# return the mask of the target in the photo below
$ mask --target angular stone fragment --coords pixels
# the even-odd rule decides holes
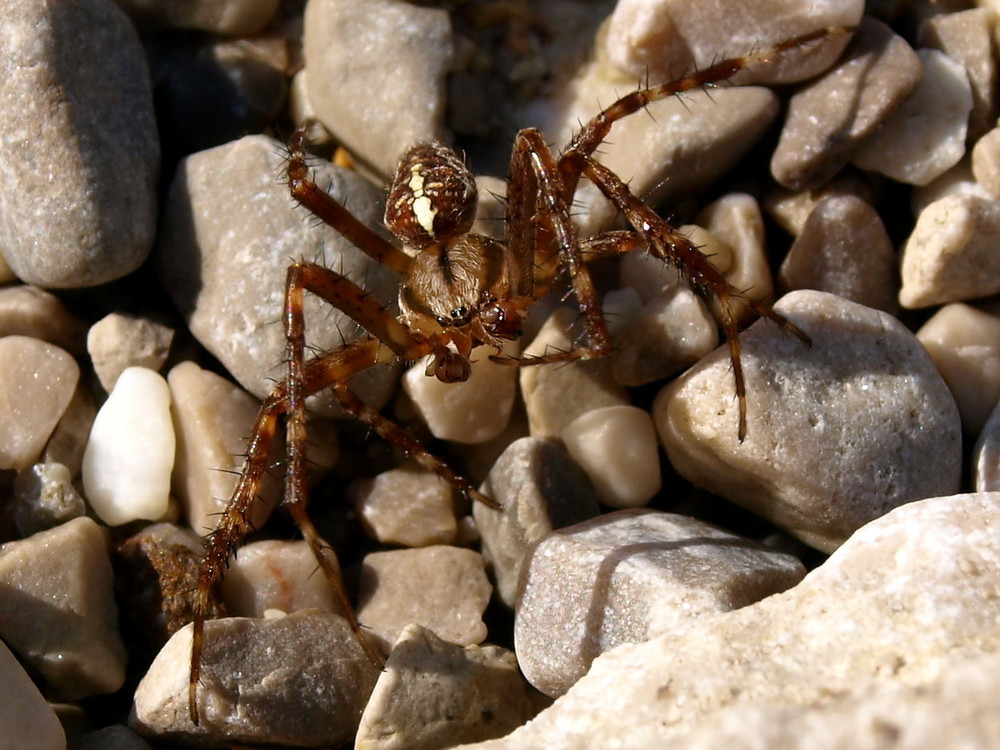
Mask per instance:
[[[922,76],[920,60],[910,46],[883,23],[867,17],[862,21],[839,63],[820,78],[810,83],[792,97],[779,142],[771,161],[771,173],[780,184],[793,189],[817,188],[830,179],[849,161],[860,142],[877,128],[903,101],[918,84]]]
[[[768,321],[760,321],[741,335],[742,360],[747,390],[747,439],[741,443],[737,435],[738,408],[728,350],[723,346],[659,393],[652,413],[673,468],[694,483],[755,511],[820,550],[832,551],[857,528],[903,503],[958,490],[961,471],[961,427],[954,400],[923,347],[899,321],[889,315],[822,292],[804,290],[788,294],[774,307],[812,337],[811,348]]]
[[[46,287],[73,288],[105,283],[135,270],[148,256],[156,227],[156,190],[160,155],[150,84],[143,49],[133,26],[122,12],[106,0],[72,0],[55,4],[37,1],[5,0],[0,5],[3,27],[0,33],[0,135],[4,156],[0,163],[0,243],[8,263],[21,280]]]
[[[211,0],[204,2],[177,2],[173,0],[114,0],[139,26],[157,28],[192,29],[226,35],[247,36],[261,30],[274,14],[280,0]]]
[[[465,382],[445,383],[427,372],[428,359],[421,360],[410,367],[402,376],[402,386],[433,435],[437,438],[465,444],[485,443],[500,434],[507,425],[515,400],[518,368],[489,360],[492,350],[485,346],[472,355],[471,374]],[[505,355],[516,356],[517,349],[513,346],[506,349]]]
[[[446,107],[446,77],[452,67],[454,52],[450,19],[447,11],[394,0],[320,0],[308,3],[304,21],[304,50],[309,96],[318,117],[359,162],[385,180],[393,174],[399,158],[409,146],[444,139],[443,123]]]
[[[1000,235],[1000,201],[969,194],[955,194],[943,198],[927,206],[921,213],[902,251],[900,303],[906,309],[917,309],[943,303],[984,297],[1000,292],[1000,253],[996,252],[995,238]]]
[[[693,620],[738,608],[795,585],[806,573],[796,557],[764,549],[757,544],[690,517],[636,509],[619,511],[555,531],[535,547],[524,573],[524,586],[515,622],[515,647],[523,673],[534,686],[549,696],[563,695],[586,672],[595,657],[623,643],[637,642],[682,629]]]
[[[175,439],[170,412],[170,392],[166,380],[156,372],[142,367],[130,367],[121,374],[114,390],[98,412],[83,459],[82,475],[85,494],[91,508],[109,526],[121,525],[137,519],[158,520],[165,516],[169,502],[170,478],[175,456]]]
[[[971,86],[973,109],[969,116],[968,137],[970,142],[974,142],[995,125],[997,114],[997,67],[993,52],[993,15],[987,7],[978,7],[972,9],[934,15],[926,20],[919,29],[918,42],[920,46],[938,49],[963,66]]]
[[[268,610],[276,609],[286,613],[307,609],[312,609],[343,614],[339,605],[335,602],[330,583],[318,568],[317,560],[307,542],[303,541],[262,540],[242,546],[231,562],[221,586],[221,595],[229,616],[263,617]],[[335,563],[332,552],[326,557]]]
[[[917,338],[927,350],[956,400],[964,429],[969,435],[979,434],[1000,398],[1000,317],[996,308],[977,309],[962,303],[951,303],[938,310],[917,332]]]
[[[564,429],[561,436],[569,454],[584,470],[594,484],[599,498],[606,505],[617,509],[646,505],[661,489],[659,454],[655,429],[648,411],[632,406],[612,406],[590,411],[580,416]]]
[[[262,399],[285,374],[286,339],[281,321],[287,268],[294,258],[319,262],[360,283],[379,299],[391,304],[396,298],[398,278],[291,200],[281,177],[286,146],[265,136],[249,136],[238,141],[193,155],[181,162],[169,196],[156,249],[161,280],[195,336],[252,393]],[[348,203],[351,212],[370,227],[377,226],[381,215],[380,192],[356,174],[324,163],[310,164],[316,183]],[[359,328],[347,316],[311,294],[305,294],[306,344],[322,352],[356,336]],[[384,403],[392,376],[392,369],[381,367],[354,379],[353,386],[378,406]],[[340,411],[331,395],[309,401],[311,408]]]
[[[388,650],[406,626],[412,623],[423,625],[448,642],[464,645],[480,643],[486,636],[486,627],[482,621],[482,614],[492,594],[492,588],[486,577],[482,556],[469,549],[440,545],[427,547],[371,553],[365,556],[362,566],[358,596],[358,618]]]
[[[141,734],[208,747],[227,747],[235,743],[327,747],[340,745],[352,738],[379,671],[364,653],[347,621],[335,614],[304,611],[271,619],[231,618],[206,622],[198,700],[200,725],[192,724],[188,710],[188,683],[191,649],[191,627],[183,628],[167,643],[137,687],[129,724]]]
[[[693,744],[686,732],[732,725],[727,710],[777,710],[796,718],[803,709],[833,708],[847,696],[857,695],[868,706],[876,696],[902,688],[919,697],[961,663],[978,707],[971,718],[992,737],[996,736],[995,692],[986,686],[997,673],[990,668],[1000,647],[1000,590],[1000,537],[994,532],[1000,520],[1000,493],[985,493],[928,499],[901,507],[861,530],[795,588],[735,611],[691,621],[687,627],[642,644],[623,646],[596,659],[589,673],[552,707],[505,739],[474,746],[483,750],[510,750],[533,747],[564,750],[586,747],[672,748],[725,747],[786,747],[754,732],[756,724],[739,723],[740,735],[756,744]],[[953,722],[969,715],[960,701],[936,703],[943,713],[921,713],[923,725],[950,737]],[[887,737],[910,737],[906,723],[875,724],[874,742],[860,747],[886,747]],[[823,731],[809,721],[806,746],[841,747],[858,743],[855,734],[845,743],[822,744]],[[957,745],[916,742],[887,746],[926,749]],[[993,744],[971,730],[974,748]],[[864,736],[872,732],[871,719],[862,719]],[[977,677],[965,670],[971,662]]]
[[[431,750],[503,736],[527,721],[535,712],[530,688],[518,671],[516,658],[512,651],[491,645],[462,647],[442,641],[431,631],[418,625],[410,625],[400,635],[385,665],[362,717],[355,743],[356,750]]]
[[[118,632],[118,612],[114,599],[114,582],[108,553],[109,533],[89,518],[81,517],[28,538],[0,546],[0,637],[34,669],[40,673],[60,696],[67,700],[117,691],[124,682],[126,653]]]
[[[65,750],[67,745],[64,731],[56,714],[6,645],[0,642],[0,735],[11,748],[30,748],[34,750]]]
[[[907,98],[855,152],[852,162],[860,168],[881,173],[897,181],[917,185],[926,185],[959,162],[965,152],[968,119],[973,105],[972,92],[963,67],[939,50],[922,49],[917,52],[925,72],[920,82]]]
[[[473,506],[473,515],[482,538],[482,554],[491,567],[496,581],[497,595],[508,607],[514,608],[517,602],[519,581],[523,563],[533,545],[553,530],[583,521],[598,514],[599,508],[593,484],[560,444],[550,440],[537,438],[523,438],[512,442],[495,463],[482,487],[482,491],[501,504],[503,511],[496,511],[478,503]]]
[[[0,337],[0,469],[26,469],[38,460],[46,443],[74,395],[79,377],[79,367],[67,351],[37,339],[21,336]]]
[[[824,27],[854,27],[861,19],[865,4],[859,0],[835,0],[828,2],[805,4],[789,0],[774,0],[731,8],[729,4],[694,0],[624,0],[618,3],[611,17],[605,42],[607,54],[614,64],[635,78],[666,81],[683,73],[704,69],[725,58],[752,53]],[[848,35],[833,35],[823,41],[785,52],[767,65],[756,66],[749,76],[739,75],[740,82],[790,83],[814,76],[832,64],[847,43]]]
[[[894,246],[879,215],[871,205],[856,196],[838,196],[824,199],[813,209],[781,266],[778,279],[786,291],[806,288],[829,292],[861,304],[894,314],[898,309],[898,261]]]
[[[37,287],[21,284],[0,288],[0,337],[18,335],[45,340],[75,355],[82,354],[85,350],[86,327],[84,322],[75,317],[58,297]]]
[[[14,520],[20,534],[24,537],[54,527],[85,514],[87,508],[82,498],[73,486],[69,470],[60,463],[40,463],[18,473],[14,483]]]
[[[128,316],[118,313],[111,313],[93,325],[87,334],[87,350],[102,386],[110,393],[122,371],[131,366],[138,366],[157,371],[166,360],[175,332],[170,328],[147,318]]]
[[[557,366],[540,366],[522,367],[519,372],[520,386],[528,416],[530,432],[533,437],[557,437],[566,426],[580,415],[593,409],[615,405],[626,405],[630,402],[627,393],[611,376],[611,363],[605,359],[584,361],[577,360],[561,363]],[[549,318],[522,354],[526,358],[543,356],[572,350],[573,342],[569,335],[574,313],[560,306]]]
[[[360,520],[370,534],[381,543],[413,547],[456,543],[458,529],[451,486],[437,475],[411,465],[382,472],[372,479],[359,481],[350,489]]]

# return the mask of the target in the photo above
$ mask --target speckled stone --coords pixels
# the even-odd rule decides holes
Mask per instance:
[[[35,0],[4,0],[0,7],[0,139],[5,157],[0,161],[0,245],[10,266],[21,280],[44,287],[73,288],[109,282],[135,270],[148,257],[156,228],[159,146],[145,56],[134,26],[114,4],[103,0],[69,0],[56,4]]]
[[[747,438],[741,443],[737,436],[737,405],[728,350],[724,346],[679,377],[658,395],[652,413],[672,466],[690,481],[762,515],[818,549],[831,552],[859,527],[905,502],[958,491],[961,473],[961,426],[955,401],[924,348],[910,331],[890,315],[823,292],[804,290],[787,294],[774,307],[813,338],[810,348],[769,321],[758,321],[740,336],[747,395]]]
[[[413,547],[456,543],[458,534],[458,525],[451,486],[437,475],[412,464],[383,472],[369,480],[360,480],[351,487],[349,492],[362,523],[370,535],[381,543]]]
[[[175,332],[167,326],[147,318],[129,316],[112,312],[93,325],[88,332],[87,347],[91,360],[102,386],[110,393],[122,371],[131,366],[145,367],[157,371],[166,361]]]

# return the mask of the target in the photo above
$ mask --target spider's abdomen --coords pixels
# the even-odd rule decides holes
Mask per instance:
[[[475,215],[477,191],[473,175],[453,150],[440,143],[430,143],[416,146],[407,151],[400,161],[388,193],[385,214],[385,224],[405,245],[420,249],[455,238],[469,231]]]

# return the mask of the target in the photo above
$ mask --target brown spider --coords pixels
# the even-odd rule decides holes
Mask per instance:
[[[287,180],[292,197],[374,259],[404,275],[397,317],[352,281],[333,270],[304,260],[293,264],[287,274],[283,318],[287,339],[287,375],[264,401],[248,443],[245,464],[235,490],[207,544],[196,593],[188,706],[192,722],[198,723],[197,695],[205,621],[211,595],[238,543],[250,529],[248,520],[281,419],[285,422],[287,461],[284,502],[314,553],[363,647],[376,664],[382,661],[365,638],[348,600],[334,562],[307,514],[305,399],[329,387],[346,412],[370,425],[375,432],[468,497],[494,508],[500,507],[389,419],[361,401],[349,388],[350,378],[377,364],[396,360],[413,361],[429,355],[428,373],[447,383],[465,381],[470,375],[470,354],[480,345],[499,353],[505,342],[520,337],[522,319],[531,304],[552,288],[564,268],[585,323],[586,345],[518,362],[531,365],[608,356],[613,348],[587,262],[642,248],[674,266],[702,296],[716,300],[729,349],[739,410],[738,439],[746,438],[746,392],[738,339],[737,301],[770,319],[808,345],[810,337],[767,305],[743,297],[690,241],[633,194],[623,180],[592,157],[616,121],[666,97],[730,79],[738,71],[839,30],[821,29],[768,49],[722,62],[661,86],[638,90],[621,98],[586,123],[563,151],[556,156],[536,129],[523,129],[515,137],[509,170],[504,242],[470,232],[477,199],[474,177],[454,151],[438,143],[415,146],[402,157],[388,193],[384,222],[401,243],[416,251],[412,257],[365,226],[311,180],[306,161],[304,129],[297,130],[290,140]],[[335,305],[364,327],[368,335],[306,360],[303,299],[306,290]],[[575,236],[569,212],[581,175],[590,179],[625,218],[632,229],[582,239]]]

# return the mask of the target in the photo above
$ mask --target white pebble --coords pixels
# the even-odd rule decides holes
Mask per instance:
[[[570,455],[584,470],[593,482],[601,502],[615,508],[626,508],[644,505],[661,489],[661,478],[656,433],[650,413],[635,406],[612,406],[590,411],[577,418],[562,431],[562,438]]]
[[[102,521],[114,527],[138,519],[158,520],[168,511],[171,470],[174,462],[175,440],[170,411],[170,393],[166,380],[154,371],[134,366],[123,372],[110,396],[97,414],[83,459],[82,475],[85,494],[92,508]]]

